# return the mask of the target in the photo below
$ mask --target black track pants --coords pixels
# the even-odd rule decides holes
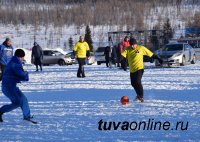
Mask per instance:
[[[85,63],[85,58],[77,58],[77,59],[79,66],[77,73],[77,77],[85,77],[84,67]]]
[[[137,97],[142,98],[143,98],[143,88],[141,80],[143,75],[144,70],[142,69],[143,70],[139,70],[133,73],[130,73],[131,84],[135,90],[135,91],[137,95]]]

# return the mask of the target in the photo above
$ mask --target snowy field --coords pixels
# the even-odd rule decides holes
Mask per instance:
[[[77,141],[84,142],[105,141],[110,142],[114,141],[118,142],[133,141],[200,141],[200,61],[195,65],[188,65],[183,67],[165,68],[156,68],[149,64],[147,66],[143,78],[143,82],[145,94],[145,103],[134,102],[135,94],[130,84],[129,76],[129,72],[125,72],[116,68],[106,68],[104,64],[100,66],[94,65],[90,66],[86,66],[86,78],[76,78],[77,65],[67,66],[63,67],[55,66],[44,67],[44,72],[40,73],[34,72],[35,66],[27,66],[24,68],[30,72],[30,80],[28,83],[24,82],[19,85],[29,100],[32,113],[40,124],[33,125],[23,121],[20,108],[4,115],[4,123],[0,124],[0,142],[13,141],[23,142],[50,141],[54,142],[61,141]],[[137,130],[130,130],[124,131],[120,129],[117,130],[103,131],[98,130],[98,123],[101,119],[108,122],[110,121],[121,122],[126,121],[130,122],[135,121],[148,121],[148,119],[159,121],[169,121],[173,127],[177,121],[189,122],[187,130]],[[123,107],[120,103],[120,98],[125,95],[131,99],[129,105]],[[0,106],[9,103],[8,99],[0,93]]]

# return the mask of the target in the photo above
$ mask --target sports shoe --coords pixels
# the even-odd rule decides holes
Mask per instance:
[[[29,117],[23,119],[34,124],[37,124],[37,122],[33,120],[33,116],[29,116]]]
[[[144,101],[144,99],[140,97],[136,96],[135,101],[145,102]]]

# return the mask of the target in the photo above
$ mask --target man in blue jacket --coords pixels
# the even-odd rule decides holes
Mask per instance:
[[[0,66],[1,70],[0,81],[2,80],[2,75],[3,77],[4,70],[6,66],[11,59],[13,55],[13,48],[11,44],[11,40],[9,38],[5,38],[7,39],[2,43],[4,44],[0,45]]]
[[[3,122],[2,115],[7,112],[9,112],[19,107],[21,107],[23,114],[24,119],[33,123],[32,116],[31,118],[30,111],[28,101],[24,94],[23,94],[17,86],[17,83],[19,83],[22,81],[28,81],[29,79],[28,72],[23,70],[22,63],[23,59],[24,61],[25,52],[21,49],[17,49],[15,52],[15,54],[7,65],[4,72],[2,80],[2,91],[5,96],[9,98],[12,103],[8,105],[5,105],[0,108],[0,122]]]

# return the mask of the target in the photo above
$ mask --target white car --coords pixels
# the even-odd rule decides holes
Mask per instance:
[[[87,65],[91,65],[95,63],[95,57],[93,52],[90,52],[90,58],[88,59],[86,59],[86,63]],[[71,52],[66,55],[71,54],[71,56],[74,56],[73,52]],[[78,61],[76,60],[72,63],[77,64],[78,64]]]
[[[163,63],[168,65],[169,66],[174,64],[183,66],[188,62],[192,63],[190,64],[195,64],[196,62],[196,55],[194,50],[189,44],[185,43],[170,43],[172,44],[167,44],[163,49],[156,51],[158,52],[154,54],[158,55],[161,59],[162,58],[164,62]],[[157,66],[159,66],[160,65],[158,61],[156,59],[155,64]]]
[[[97,65],[100,65],[102,63],[106,63],[105,56],[104,51],[105,53],[105,47],[98,47],[95,53],[95,57],[97,62]]]
[[[42,64],[44,65],[57,64],[61,66],[66,65],[71,65],[73,63],[73,59],[69,56],[64,54],[57,50],[51,49],[44,49],[43,51],[43,55]]]
[[[94,64],[95,62],[95,57],[93,52],[90,52],[90,58],[87,60],[87,64],[90,65]]]

